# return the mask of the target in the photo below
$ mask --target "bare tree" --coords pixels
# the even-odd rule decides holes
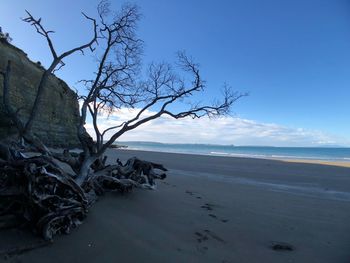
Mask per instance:
[[[209,105],[203,105],[191,102],[183,111],[174,112],[169,109],[170,105],[190,99],[195,93],[202,92],[205,88],[205,84],[201,77],[198,65],[183,52],[179,52],[177,67],[190,77],[189,82],[175,71],[173,66],[167,63],[151,64],[148,69],[148,79],[144,81],[139,81],[140,57],[143,42],[136,36],[136,29],[140,16],[136,5],[127,5],[122,8],[121,12],[114,17],[110,23],[106,22],[110,12],[108,2],[102,1],[98,8],[101,26],[100,30],[99,43],[103,48],[102,55],[98,61],[95,78],[82,81],[89,92],[83,99],[79,129],[79,137],[82,143],[84,151],[84,160],[81,165],[80,176],[84,176],[91,164],[102,157],[105,151],[117,139],[126,132],[132,130],[145,123],[165,115],[178,119],[187,117],[198,118],[205,116],[211,117],[223,115],[229,113],[230,108],[235,101],[246,94],[237,93],[225,86],[222,100]],[[101,131],[98,124],[99,114],[103,111],[112,112],[122,107],[140,109],[134,118]],[[87,135],[84,126],[88,113],[91,115],[96,139],[96,143]],[[150,116],[143,114],[150,110],[156,109],[155,113]],[[106,140],[105,136],[107,132],[113,132],[112,136]]]
[[[123,134],[164,115],[177,119],[186,118],[214,117],[228,114],[233,103],[246,94],[236,93],[225,85],[222,98],[208,105],[193,101],[192,96],[205,90],[205,83],[201,76],[198,64],[183,52],[177,54],[177,63],[173,65],[166,63],[153,63],[148,67],[146,80],[141,78],[141,58],[143,41],[137,37],[136,30],[141,15],[136,5],[124,5],[118,14],[111,15],[108,1],[102,0],[98,6],[99,22],[83,14],[93,25],[93,38],[87,43],[58,55],[50,36],[53,31],[45,30],[40,19],[36,19],[27,11],[28,17],[23,20],[34,26],[37,32],[45,38],[54,59],[48,69],[43,72],[29,119],[24,122],[19,116],[18,110],[12,108],[9,96],[11,69],[11,64],[9,60],[6,72],[0,72],[3,77],[3,86],[4,90],[3,103],[8,114],[17,127],[20,134],[26,141],[45,156],[26,158],[11,146],[0,147],[0,179],[3,174],[24,171],[24,177],[18,176],[15,184],[12,180],[0,181],[0,189],[15,185],[17,190],[7,200],[7,210],[19,196],[27,195],[29,201],[19,208],[23,209],[36,208],[35,214],[30,217],[30,221],[35,223],[45,238],[51,239],[53,234],[67,231],[85,216],[87,206],[96,200],[96,196],[108,190],[124,191],[136,186],[154,187],[154,179],[164,179],[166,169],[161,165],[132,158],[123,164],[119,161],[113,165],[106,165],[105,151]],[[41,109],[43,92],[49,75],[64,66],[63,59],[79,50],[83,53],[87,48],[97,53],[97,68],[92,78],[81,81],[87,91],[79,97],[82,99],[81,114],[77,130],[82,149],[82,153],[72,153],[66,150],[62,153],[51,152],[41,141],[32,134],[32,125]],[[111,113],[123,108],[136,109],[135,117],[101,131],[99,119],[102,112]],[[85,127],[88,115],[91,115],[96,141],[87,132]],[[54,158],[70,165],[75,174],[68,174],[55,163]],[[175,111],[170,108],[175,104],[182,104],[181,110]],[[112,134],[107,138],[106,133]]]

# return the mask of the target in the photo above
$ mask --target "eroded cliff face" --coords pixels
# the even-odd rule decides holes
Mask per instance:
[[[75,145],[79,142],[76,133],[79,114],[79,108],[75,92],[72,91],[65,82],[51,74],[45,88],[44,97],[37,120],[34,121],[33,132],[45,143],[52,146],[62,146]],[[43,70],[40,65],[29,60],[27,56],[23,51],[4,41],[0,41],[0,70],[5,71],[8,59],[12,61],[12,72],[10,82],[10,101],[14,108],[19,111],[19,116],[23,119],[27,119],[36,96],[36,92]],[[0,76],[0,139],[16,133],[16,129],[12,126],[10,121],[4,112],[2,103],[3,87],[3,80]]]

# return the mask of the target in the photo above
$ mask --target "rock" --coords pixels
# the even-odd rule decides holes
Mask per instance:
[[[66,146],[78,144],[77,132],[77,128],[79,113],[79,106],[75,92],[71,90],[65,82],[53,75],[50,75],[44,94],[44,100],[42,106],[42,110],[38,116],[38,120],[34,121],[33,132],[46,144],[52,146]],[[0,70],[5,71],[8,59],[12,61],[12,72],[10,86],[10,101],[15,109],[20,109],[19,116],[24,119],[28,118],[33,103],[36,95],[36,91],[43,69],[41,64],[30,61],[26,53],[14,46],[4,41],[0,41]],[[15,134],[17,130],[12,126],[10,121],[4,113],[2,102],[3,87],[2,78],[0,78],[0,139]]]

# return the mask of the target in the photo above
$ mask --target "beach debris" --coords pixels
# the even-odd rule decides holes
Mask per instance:
[[[285,242],[273,241],[272,241],[270,246],[272,250],[279,251],[294,251],[295,249],[295,247],[294,246],[290,244]]]
[[[43,155],[31,157],[25,157],[16,149],[10,147],[6,149],[0,147],[0,183],[0,227],[11,227],[24,222],[26,223],[46,240],[51,241],[56,234],[67,234],[82,223],[88,212],[88,208],[96,201],[98,197],[109,191],[129,192],[135,187],[154,189],[156,185],[155,180],[166,178],[165,169],[162,165],[141,160],[135,157],[131,158],[124,164],[118,160],[116,165],[106,165],[88,174],[81,182],[74,176],[67,173],[54,161],[52,157]]]
[[[54,235],[60,233],[69,233],[71,229],[77,226],[86,215],[88,203],[83,190],[69,175],[65,173],[53,162],[48,158],[43,156],[24,159],[20,159],[6,163],[0,163],[0,215],[14,215],[27,222],[39,233],[47,240],[51,240]]]

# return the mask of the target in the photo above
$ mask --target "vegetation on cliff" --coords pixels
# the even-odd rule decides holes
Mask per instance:
[[[33,121],[33,131],[46,145],[66,147],[79,145],[79,141],[77,135],[77,126],[79,119],[79,107],[76,93],[70,89],[64,81],[51,74],[47,80],[46,87],[43,93],[42,108],[46,109],[40,112],[40,116]],[[9,99],[13,108],[19,110],[18,114],[20,119],[27,120],[30,114],[32,106],[35,100],[38,84],[45,69],[38,63],[32,62],[22,50],[7,42],[0,41],[0,71],[6,71],[7,63],[11,59],[12,67],[12,71],[10,81]],[[0,138],[13,137],[19,132],[5,111],[3,103],[0,103]],[[3,96],[3,82],[1,78],[0,85],[0,101],[2,102]]]
[[[10,33],[4,32],[2,31],[2,27],[0,27],[0,41],[4,41],[8,43],[9,43],[13,40],[12,39],[9,34]]]

